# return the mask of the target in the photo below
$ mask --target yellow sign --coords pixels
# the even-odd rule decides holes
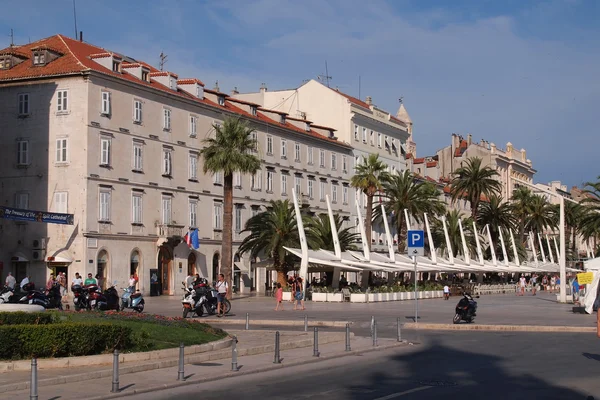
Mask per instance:
[[[578,273],[577,276],[578,283],[581,285],[591,284],[593,282],[593,278],[594,276],[593,272],[588,272],[584,273]]]

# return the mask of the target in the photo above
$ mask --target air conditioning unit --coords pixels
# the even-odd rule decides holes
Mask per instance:
[[[42,250],[46,248],[46,238],[42,238],[38,239],[34,239],[32,244],[32,248],[36,250]]]
[[[32,253],[32,258],[35,262],[36,261],[44,260],[45,256],[45,251],[40,249],[41,250],[34,250]]]

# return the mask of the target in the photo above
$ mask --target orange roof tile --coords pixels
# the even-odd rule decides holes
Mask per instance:
[[[232,97],[228,97],[228,100],[236,103],[248,105],[257,107],[257,109],[260,109],[260,104],[250,102],[240,99]]]
[[[438,162],[436,161],[426,162],[426,167],[429,168],[436,167],[438,164]]]
[[[176,78],[177,80],[178,76],[178,75],[174,73],[167,71],[155,71],[157,72],[152,72],[150,73],[150,77],[159,76],[172,76]]]
[[[423,157],[419,158],[415,158],[413,162],[413,164],[423,164],[425,162],[425,158]]]
[[[181,79],[177,80],[177,83],[180,84],[191,84],[195,83],[199,85],[204,87],[204,83],[198,79],[194,78],[187,78],[185,79]]]
[[[405,122],[390,114],[390,119],[395,122],[401,125],[406,127],[408,125]]]
[[[0,50],[0,55],[11,55],[16,56],[20,58],[28,59],[29,55],[19,50],[19,48],[15,47],[10,47],[1,51]]]
[[[370,109],[370,105],[365,102],[359,99],[344,93],[336,89],[329,88],[332,90],[336,92],[345,97],[351,102],[367,109]]]
[[[226,97],[231,97],[228,94],[221,92],[210,89],[205,88],[204,91],[204,92],[212,94],[219,95]]]
[[[286,115],[286,119],[292,120],[295,121],[311,123],[312,125],[312,121],[304,119],[298,118],[287,116]]]
[[[311,127],[322,129],[334,131],[338,131],[335,129],[330,127],[318,125],[312,124]]]

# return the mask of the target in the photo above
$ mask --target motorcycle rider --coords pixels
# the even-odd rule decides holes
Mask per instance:
[[[12,272],[8,272],[8,274],[5,281],[5,285],[14,291],[15,286],[16,284],[16,280],[14,276],[13,277]]]

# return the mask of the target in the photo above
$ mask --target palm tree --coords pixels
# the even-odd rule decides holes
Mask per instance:
[[[368,157],[362,156],[362,162],[356,166],[355,174],[351,179],[350,185],[360,190],[366,195],[367,200],[365,222],[365,227],[367,239],[367,246],[371,249],[372,233],[373,207],[373,199],[376,193],[382,189],[382,181],[387,176],[386,165],[380,160],[378,154],[370,154]]]
[[[284,287],[287,283],[286,278],[287,273],[293,269],[294,265],[293,259],[283,247],[299,248],[300,244],[297,222],[293,205],[288,201],[275,200],[270,202],[265,211],[258,214],[248,220],[242,232],[249,232],[242,242],[239,248],[240,255],[250,251],[251,257],[256,257],[263,254],[272,259],[273,265],[278,274],[277,279]],[[307,236],[308,245],[314,249],[317,245]]]
[[[404,209],[407,209],[409,216],[411,216],[418,222],[422,221],[424,212],[433,215],[437,215],[442,214],[445,210],[445,204],[439,200],[440,192],[433,184],[427,181],[416,180],[410,171],[406,170],[399,174],[388,175],[383,181],[384,205],[386,212],[391,212],[393,215],[393,224],[396,228],[398,237],[398,251],[403,252],[407,233]],[[378,219],[382,218],[381,209],[377,208],[375,212],[375,218]]]
[[[233,174],[236,172],[244,174],[253,174],[260,168],[261,160],[251,152],[256,146],[256,141],[251,135],[255,130],[238,118],[226,118],[222,126],[214,125],[215,137],[210,137],[204,140],[205,147],[200,152],[204,159],[203,170],[205,174],[209,172],[213,174],[222,173],[224,177],[223,192],[224,200],[223,229],[220,272],[224,274],[226,282],[231,286],[232,258],[232,221],[233,199]]]
[[[461,167],[454,172],[454,177],[450,183],[451,187],[452,201],[455,202],[460,199],[465,198],[469,201],[471,209],[471,218],[477,221],[477,213],[482,194],[489,198],[495,194],[500,194],[502,186],[497,179],[498,173],[489,166],[481,167],[482,159],[477,157],[466,159],[466,165]]]
[[[463,231],[465,236],[465,241],[470,255],[476,254],[476,243],[473,228],[472,220],[469,218],[464,218],[459,210],[448,210],[445,215],[446,225],[453,256],[464,255],[464,250],[460,233],[459,220],[460,220],[463,227]],[[433,223],[432,235],[434,239],[434,242],[438,243],[438,248],[442,251],[448,251],[448,247],[446,242],[445,235],[443,228],[443,222],[439,219],[435,219]]]
[[[570,252],[571,258],[577,258],[578,256],[576,249],[576,244],[577,236],[580,232],[580,223],[583,216],[583,208],[580,204],[569,201],[564,201],[564,210],[566,233],[566,237],[570,245]]]
[[[553,229],[557,228],[558,222],[557,224],[558,215],[556,207],[548,202],[548,201],[544,196],[538,195],[533,195],[530,202],[529,211],[526,221],[526,227],[528,230],[541,235],[546,227]],[[539,248],[537,237],[534,237],[534,245]]]
[[[597,182],[587,182],[584,187],[584,192],[587,196],[581,203],[583,207],[580,222],[580,227],[581,233],[585,240],[593,239],[594,242],[592,246],[595,250],[597,237],[600,235],[600,175]]]
[[[326,214],[320,214],[318,217],[310,219],[306,227],[307,236],[311,238],[317,249],[321,249],[334,251],[334,246],[329,216]],[[355,243],[359,237],[359,233],[354,233],[350,227],[342,228],[343,221],[339,215],[335,213],[334,219],[341,251],[352,250],[356,249]]]
[[[509,230],[513,230],[516,224],[516,218],[513,212],[513,207],[508,203],[503,201],[502,197],[494,194],[485,202],[480,203],[477,222],[480,227],[489,226],[490,232],[494,246],[494,249],[498,255],[497,248],[501,249],[501,245],[499,242],[499,233],[501,228],[503,232],[508,232]],[[486,250],[491,254],[490,249]]]
[[[531,200],[533,194],[530,189],[524,186],[520,186],[515,190],[513,191],[511,199],[511,204],[515,218],[517,219],[518,231],[519,242],[524,244],[525,238],[525,228],[529,211]]]

